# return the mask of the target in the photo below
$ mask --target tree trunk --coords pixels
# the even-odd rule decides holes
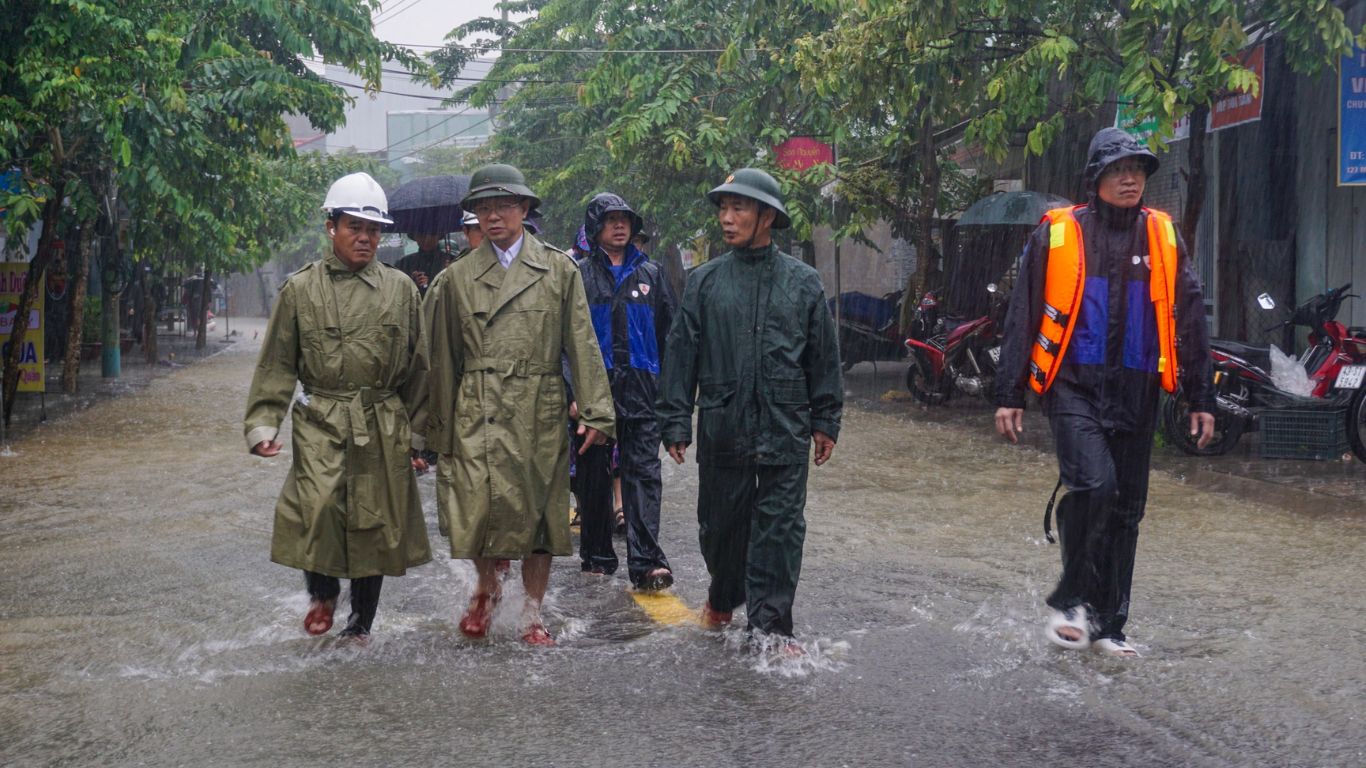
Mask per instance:
[[[148,364],[155,364],[159,356],[157,340],[157,318],[158,310],[151,284],[152,278],[152,273],[144,268],[141,276],[143,315],[143,345],[145,360]]]
[[[916,163],[904,163],[902,168],[918,166],[921,181],[915,217],[916,269],[908,279],[902,298],[900,317],[900,327],[903,335],[908,333],[921,296],[930,282],[932,276],[933,256],[932,230],[942,176],[940,171],[935,143],[935,129],[928,117],[921,127],[921,133],[916,152]],[[928,97],[923,97],[920,103],[918,113],[928,115]],[[908,185],[909,172],[903,172],[902,185]]]
[[[77,390],[81,358],[84,316],[84,307],[87,296],[90,257],[93,247],[95,232],[95,219],[82,223],[80,230],[75,280],[71,295],[69,310],[68,335],[62,376],[63,390],[66,394],[75,394]]]
[[[23,349],[23,339],[29,327],[29,316],[36,299],[39,286],[53,256],[52,244],[56,237],[66,183],[62,177],[58,175],[51,194],[44,204],[42,219],[44,223],[36,254],[30,263],[27,278],[17,306],[8,348],[4,363],[3,390],[4,411],[3,416],[6,426],[10,423],[15,396],[19,381],[19,363]]]
[[[198,301],[195,309],[197,322],[195,349],[202,351],[207,347],[207,317],[211,291],[210,288],[211,272],[206,265],[203,274],[203,278],[200,284]]]
[[[1207,179],[1205,171],[1205,154],[1206,124],[1208,105],[1201,104],[1194,109],[1190,116],[1190,132],[1188,148],[1188,157],[1189,175],[1187,181],[1187,197],[1180,221],[1180,229],[1182,237],[1193,258],[1194,254],[1196,233],[1201,215],[1206,191]]]

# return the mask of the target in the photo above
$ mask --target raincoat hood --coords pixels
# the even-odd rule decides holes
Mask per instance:
[[[1084,171],[1084,176],[1087,190],[1094,194],[1097,188],[1098,181],[1107,166],[1119,160],[1129,157],[1142,157],[1147,165],[1147,174],[1150,178],[1159,166],[1158,157],[1141,142],[1123,129],[1108,127],[1097,132],[1091,141],[1088,150],[1088,161]]]
[[[614,193],[603,193],[595,196],[588,203],[585,214],[584,227],[584,232],[587,242],[595,244],[598,236],[602,231],[607,214],[616,211],[624,212],[628,214],[631,224],[631,237],[634,238],[643,228],[643,218],[629,206],[624,199]]]

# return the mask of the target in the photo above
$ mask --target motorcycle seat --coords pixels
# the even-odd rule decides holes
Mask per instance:
[[[1210,344],[1211,348],[1216,349],[1243,359],[1250,363],[1263,369],[1269,371],[1271,366],[1270,347],[1264,346],[1251,345],[1235,341],[1219,339],[1211,339]]]

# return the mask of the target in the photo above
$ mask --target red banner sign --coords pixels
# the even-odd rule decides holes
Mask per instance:
[[[1265,91],[1265,45],[1259,45],[1249,51],[1240,63],[1255,74],[1260,86],[1256,96],[1246,92],[1234,92],[1217,99],[1210,104],[1208,130],[1215,131],[1260,119]]]
[[[834,164],[833,149],[830,145],[809,137],[793,137],[774,148],[778,165],[785,169],[803,171],[820,164]]]

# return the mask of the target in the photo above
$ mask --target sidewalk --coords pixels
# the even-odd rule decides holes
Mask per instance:
[[[195,336],[161,331],[157,337],[159,362],[147,364],[142,346],[135,344],[130,351],[121,356],[121,374],[118,378],[103,379],[101,361],[98,357],[81,362],[77,391],[74,395],[65,395],[62,386],[62,359],[49,359],[46,366],[46,393],[20,393],[16,396],[10,424],[4,431],[5,442],[11,442],[42,429],[45,423],[60,420],[73,413],[85,410],[94,404],[145,388],[151,381],[173,370],[187,366],[218,353],[239,340],[264,331],[266,318],[219,318],[214,330],[208,334],[205,350],[195,350]]]
[[[1158,445],[1153,452],[1152,467],[1205,489],[1249,495],[1296,508],[1349,508],[1366,503],[1366,464],[1348,454],[1349,459],[1325,461],[1261,459],[1258,454],[1258,434],[1247,435],[1225,456],[1199,457],[1187,455],[1172,446]],[[905,364],[881,362],[875,371],[871,363],[862,363],[844,375],[847,396],[872,410],[900,413],[914,420],[950,424],[972,431],[994,431],[993,410],[985,399],[964,397],[927,409],[910,395],[904,385]],[[1021,439],[1021,445],[1051,454],[1054,449],[1046,418],[1034,407],[1026,414],[1026,430]]]

